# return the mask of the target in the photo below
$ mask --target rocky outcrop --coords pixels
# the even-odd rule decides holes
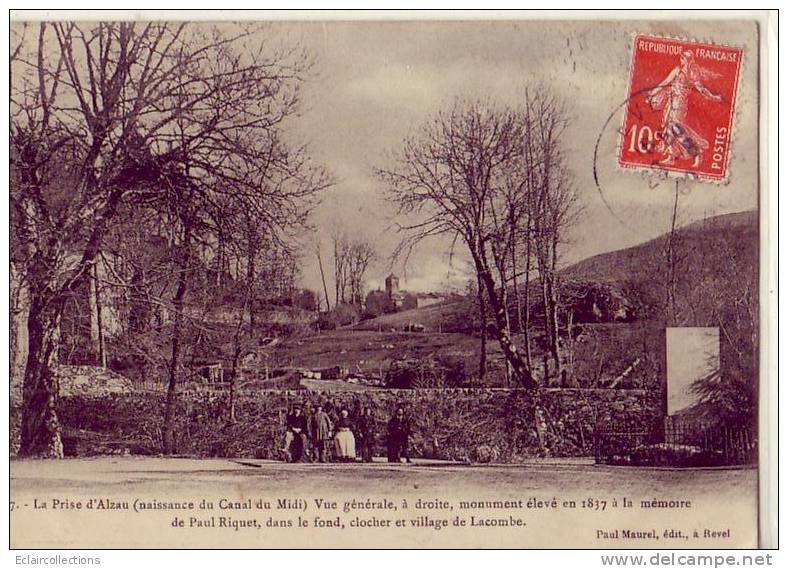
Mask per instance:
[[[637,290],[632,289],[616,284],[585,281],[570,281],[562,284],[559,299],[559,306],[560,318],[562,322],[568,322],[571,314],[572,322],[577,324],[590,323],[629,322],[641,318],[644,303]]]

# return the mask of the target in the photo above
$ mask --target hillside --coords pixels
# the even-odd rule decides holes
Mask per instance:
[[[712,286],[723,286],[738,273],[757,274],[758,242],[758,216],[756,210],[722,215],[691,223],[677,230],[674,239],[677,263],[677,294],[684,296],[694,289],[693,280],[708,282]],[[564,283],[581,282],[605,283],[617,286],[626,286],[629,295],[634,289],[640,303],[647,305],[658,301],[661,296],[660,288],[665,276],[665,249],[667,234],[635,246],[590,257],[561,270],[561,279]],[[359,323],[353,329],[366,330],[382,330],[399,329],[411,322],[424,325],[428,331],[469,332],[473,326],[468,317],[471,304],[468,300],[456,300],[436,305],[402,312]]]
[[[653,278],[655,270],[660,272],[662,267],[656,267],[664,257],[664,250],[667,238],[667,233],[656,238],[636,246],[593,256],[570,266],[562,271],[562,276],[569,280],[586,280],[600,282],[644,281]],[[758,215],[756,210],[722,215],[691,223],[677,230],[676,235],[684,254],[703,251],[704,255],[712,256],[705,261],[714,261],[719,249],[716,245],[723,241],[735,244],[737,249],[753,251],[757,256],[758,234]]]

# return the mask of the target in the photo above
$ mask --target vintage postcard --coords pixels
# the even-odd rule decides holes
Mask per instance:
[[[552,548],[726,549],[772,547],[762,499],[770,463],[766,398],[770,389],[764,320],[775,298],[763,292],[774,262],[764,247],[772,224],[764,136],[769,14],[668,14],[652,20],[638,14],[464,13],[293,14],[204,12],[162,18],[161,13],[13,12],[10,29],[10,542],[12,548]]]

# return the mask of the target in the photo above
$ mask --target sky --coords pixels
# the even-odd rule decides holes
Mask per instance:
[[[352,236],[373,240],[381,258],[368,272],[368,288],[377,288],[391,270],[400,275],[402,288],[417,291],[463,289],[468,279],[468,262],[460,249],[450,256],[448,241],[439,239],[424,243],[407,262],[389,259],[401,236],[393,229],[394,211],[384,198],[384,185],[375,177],[375,168],[388,166],[405,138],[439,110],[451,105],[455,98],[481,98],[500,103],[516,103],[527,85],[545,83],[565,102],[572,121],[565,138],[565,151],[585,210],[582,219],[572,231],[561,259],[564,264],[645,241],[669,230],[674,183],[617,167],[616,154],[622,102],[626,99],[633,36],[638,33],[694,39],[744,48],[727,185],[685,180],[681,185],[679,221],[686,223],[714,215],[757,208],[757,24],[736,22],[588,22],[530,21],[462,22],[330,22],[272,23],[286,41],[301,42],[315,58],[315,65],[304,85],[302,111],[293,126],[292,136],[308,143],[314,158],[325,164],[338,181],[326,194],[313,219],[328,267],[329,235],[339,226]],[[322,290],[316,257],[308,252],[303,259],[302,284],[317,291]],[[595,185],[593,175],[594,147],[601,134],[597,164],[602,191]],[[612,112],[616,117],[603,129]]]

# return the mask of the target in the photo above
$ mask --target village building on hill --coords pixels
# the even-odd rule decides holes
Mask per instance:
[[[390,273],[385,280],[385,291],[388,301],[398,310],[405,310],[437,304],[446,300],[446,296],[440,293],[431,292],[427,293],[419,292],[409,292],[405,290],[399,290],[400,280],[397,275]]]

